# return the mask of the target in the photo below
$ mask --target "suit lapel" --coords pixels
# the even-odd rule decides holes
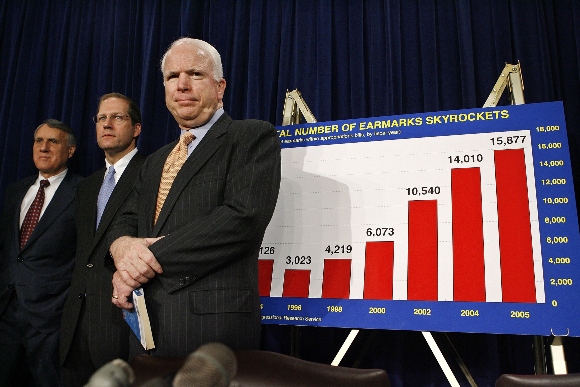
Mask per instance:
[[[96,223],[97,208],[97,204],[99,192],[106,172],[106,168],[103,168],[98,171],[97,178],[94,178],[89,184],[88,188],[85,190],[83,190],[83,195],[85,195],[82,199],[83,204],[79,204],[83,209],[84,214],[83,215],[88,223],[87,226],[93,229],[93,237]]]
[[[77,222],[78,242],[77,247],[79,256],[89,257],[89,252],[93,249],[95,237],[95,230],[97,207],[98,194],[106,169],[102,168],[93,175],[87,178],[83,184],[82,189],[78,188],[78,195],[82,195],[82,200],[77,200],[78,209],[76,208],[77,214]]]
[[[75,197],[75,188],[72,184],[72,172],[68,170],[63,180],[59,186],[52,199],[46,208],[44,214],[42,215],[23,249],[30,245],[44,233],[56,219],[73,201]],[[70,227],[74,227],[73,223]]]
[[[20,211],[22,202],[28,190],[34,183],[39,175],[35,175],[37,176],[32,176],[22,181],[16,189],[14,193],[15,200],[14,201],[14,205],[12,209],[12,226],[16,232],[12,233],[14,237],[11,242],[17,251],[19,251],[20,241],[19,242],[20,230]]]
[[[159,232],[182,192],[189,182],[198,172],[207,161],[222,145],[223,141],[223,137],[232,121],[232,120],[225,112],[222,115],[207,133],[184,164],[175,179],[165,201],[157,222],[153,229],[153,235],[158,236]],[[156,196],[154,201],[156,203]]]

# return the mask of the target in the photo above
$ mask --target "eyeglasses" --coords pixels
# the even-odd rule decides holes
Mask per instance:
[[[106,115],[99,115],[92,117],[94,123],[104,123],[106,122],[108,118],[110,118],[116,123],[121,123],[128,118],[130,118],[130,116],[125,114],[112,114],[108,116]]]

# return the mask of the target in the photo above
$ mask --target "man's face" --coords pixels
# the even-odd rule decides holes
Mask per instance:
[[[216,81],[213,76],[213,61],[209,54],[192,44],[182,44],[172,47],[166,57],[163,71],[165,90],[166,106],[181,128],[187,129],[205,124],[221,106],[226,83],[224,79]]]
[[[33,160],[36,167],[45,178],[53,176],[63,171],[66,167],[68,159],[73,156],[76,146],[69,146],[67,140],[67,134],[62,130],[49,127],[48,125],[44,124],[36,131],[33,148]]]
[[[128,113],[129,109],[129,103],[123,99],[112,97],[101,102],[97,117],[106,117],[103,122],[97,120],[96,127],[96,132],[97,142],[100,148],[105,151],[105,155],[116,158],[117,155],[119,159],[135,148],[135,138],[140,134],[141,128],[141,124],[137,123],[134,126]],[[121,122],[112,117],[115,116],[122,117]]]

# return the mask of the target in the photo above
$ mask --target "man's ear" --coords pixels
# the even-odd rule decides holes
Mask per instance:
[[[133,138],[135,138],[140,135],[141,131],[141,125],[140,123],[136,123],[134,126],[134,133]]]

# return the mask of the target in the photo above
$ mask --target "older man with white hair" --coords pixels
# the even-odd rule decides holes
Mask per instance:
[[[226,86],[219,53],[208,43],[197,39],[183,38],[174,42],[163,57],[161,67],[165,89],[166,104],[181,130],[180,139],[161,148],[146,160],[132,194],[132,201],[111,232],[111,253],[117,270],[113,276],[112,302],[120,308],[131,309],[131,291],[143,287],[156,348],[149,353],[160,356],[179,356],[188,354],[204,343],[221,342],[234,349],[258,349],[260,340],[260,315],[258,285],[258,255],[263,236],[275,208],[280,182],[280,145],[275,128],[270,123],[256,120],[234,120],[224,111],[222,102]],[[145,351],[133,337],[131,355]]]

